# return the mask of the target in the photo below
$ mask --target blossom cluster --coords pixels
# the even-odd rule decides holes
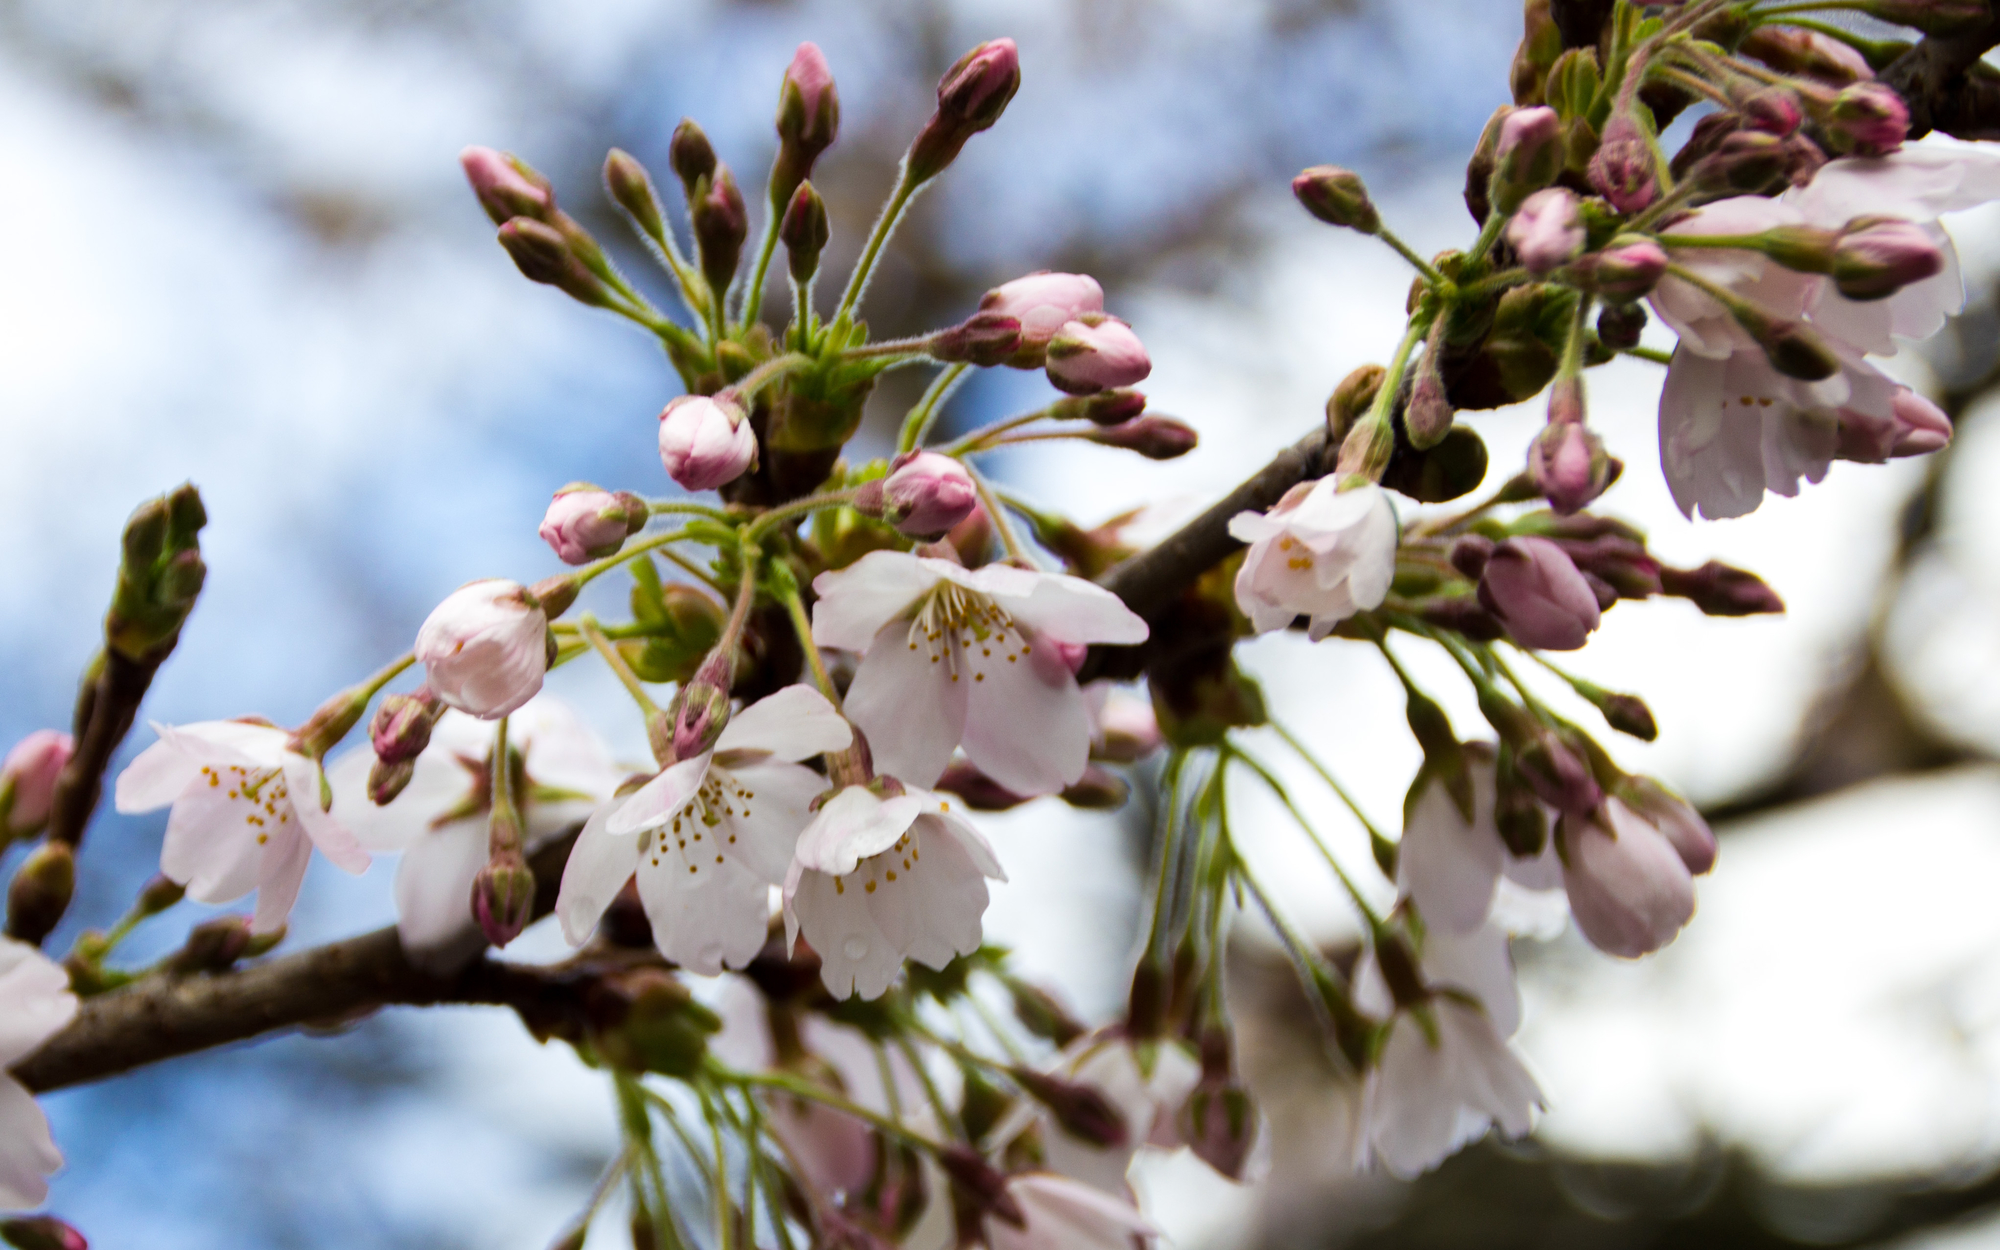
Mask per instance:
[[[664,267],[686,315],[656,309],[518,156],[469,147],[463,171],[521,273],[654,334],[684,385],[657,421],[666,497],[575,482],[555,490],[539,532],[565,570],[534,583],[482,578],[443,598],[404,654],[291,729],[254,717],[164,726],[115,781],[120,812],[168,809],[157,880],[118,929],[81,940],[63,970],[23,942],[0,947],[0,1063],[39,1049],[89,997],[135,980],[103,962],[131,926],[187,897],[255,908],[198,930],[175,969],[218,972],[281,941],[314,851],[351,873],[392,852],[402,957],[447,979],[551,912],[576,956],[561,969],[581,1005],[522,1014],[610,1074],[627,1142],[565,1244],[580,1244],[607,1192],[628,1191],[637,1230],[682,1220],[664,1176],[677,1165],[705,1177],[719,1218],[787,1244],[796,1228],[821,1245],[1124,1246],[1154,1238],[1126,1180],[1139,1152],[1186,1149],[1232,1180],[1255,1174],[1261,1121],[1237,1067],[1224,975],[1231,919],[1248,906],[1288,953],[1354,1103],[1346,1162],[1410,1177],[1488,1132],[1529,1133],[1543,1094],[1511,1040],[1521,1020],[1510,942],[1560,916],[1608,956],[1651,955],[1689,924],[1718,843],[1697,810],[1655,779],[1636,775],[1519,669],[1544,667],[1614,732],[1650,741],[1659,731],[1643,700],[1567,673],[1546,654],[1582,649],[1620,602],[1676,597],[1715,617],[1782,611],[1759,577],[1721,564],[1673,568],[1635,527],[1592,509],[1625,468],[1588,421],[1587,373],[1623,355],[1661,363],[1660,470],[1685,514],[1733,518],[1825,476],[1833,459],[1875,463],[1945,447],[1950,418],[1875,362],[1938,330],[1964,299],[1944,214],[2000,197],[2000,157],[1978,145],[1908,138],[1909,115],[1868,48],[1754,3],[1608,4],[1586,39],[1531,0],[1511,86],[1470,161],[1465,198],[1479,231],[1467,248],[1423,259],[1395,237],[1354,172],[1318,165],[1292,185],[1315,218],[1382,239],[1418,273],[1397,352],[1339,383],[1318,453],[1202,540],[1236,549],[1141,614],[1107,586],[1146,560],[1123,516],[1093,528],[995,486],[978,461],[1022,441],[1092,443],[1164,460],[1194,449],[1193,429],[1148,408],[1146,347],[1087,274],[1033,273],[996,286],[954,326],[875,342],[858,312],[878,259],[911,201],[1000,116],[1021,82],[1012,41],[982,43],[952,66],[829,316],[814,293],[831,227],[811,175],[839,132],[839,96],[820,50],[803,44],[783,77],[760,239],[733,174],[692,120],[675,131],[668,157],[686,209],[683,231],[636,158],[611,152],[604,185]],[[985,942],[984,915],[1008,857],[978,815],[1035,801],[1116,808],[1137,785],[1156,791],[1156,879],[1123,1016],[1089,1030]],[[1397,676],[1422,760],[1394,837],[1349,800],[1374,862],[1345,864],[1259,752],[1279,740],[1347,802],[1333,767],[1271,716],[1235,653],[1261,635],[1298,630],[1313,643],[1370,647]],[[1281,800],[1349,895],[1364,940],[1351,961],[1306,941],[1272,903],[1232,828],[1232,790],[1249,783]],[[38,838],[75,745],[47,731],[20,744],[0,771],[0,842]],[[542,688],[551,669],[600,662],[626,691],[653,758],[620,762],[588,723]],[[30,1096],[0,1078],[0,1206],[34,1206],[59,1158]],[[1059,398],[952,439],[936,433],[952,392],[973,368],[1040,370]],[[51,835],[22,863],[9,897],[9,932],[39,943],[69,903],[73,844]],[[1469,415],[1547,394],[1547,423],[1521,466],[1476,500],[1489,460]],[[934,369],[887,457],[850,460],[864,407],[884,371]],[[1432,648],[1463,674],[1485,728],[1466,736],[1396,651]],[[606,624],[575,606],[589,582],[629,575],[631,619]],[[780,329],[762,311],[780,245],[792,310]],[[1679,111],[1705,109],[1677,153],[1658,138]],[[1893,17],[1949,25],[1955,6],[1900,3]],[[1640,344],[1650,311],[1678,340],[1671,354]],[[1395,888],[1386,910],[1355,879],[1366,870]],[[374,707],[362,744],[334,754]]]

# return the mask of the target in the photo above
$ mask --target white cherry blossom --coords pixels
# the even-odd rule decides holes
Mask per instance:
[[[267,724],[238,721],[213,721],[177,726],[153,724],[160,740],[141,753],[118,778],[114,800],[120,813],[139,813],[172,804],[161,855],[161,871],[199,901],[220,905],[257,891],[253,932],[270,934],[285,926],[315,845],[334,865],[356,875],[367,868],[370,857],[339,818],[321,806],[324,779],[318,764],[293,748],[290,732]]]
[[[474,879],[488,860],[491,753],[496,725],[450,709],[439,719],[405,789],[390,804],[377,806],[367,796],[367,781],[375,756],[367,745],[346,753],[327,770],[339,810],[362,846],[374,852],[402,851],[395,882],[399,933],[405,950],[417,965],[442,971],[458,965],[485,945],[469,904]],[[527,850],[587,817],[612,796],[624,775],[600,737],[570,708],[544,693],[509,715],[509,742],[519,753],[526,782],[522,812]]]
[[[75,1016],[80,1006],[64,970],[29,944],[0,936],[0,1212],[35,1208],[47,1198],[46,1178],[62,1167],[63,1159],[52,1138],[47,1119],[28,1090],[4,1071],[33,1053]]]
[[[748,963],[764,943],[770,915],[770,887],[783,881],[812,800],[828,787],[825,778],[795,761],[850,746],[853,731],[822,695],[805,686],[790,686],[736,713],[710,751],[672,765],[634,793],[601,806],[582,830],[566,867],[557,904],[558,918],[571,945],[581,945],[627,879],[637,874],[639,893],[662,955],[705,976]]]
[[[1062,1176],[1033,1172],[1011,1176],[1005,1190],[1020,1210],[1025,1226],[1018,1227],[990,1213],[985,1220],[986,1241],[991,1250],[1143,1250],[1156,1242],[1159,1235],[1124,1196],[1111,1197],[1100,1190]]]
[[[955,811],[953,797],[913,788],[885,799],[865,786],[849,786],[827,800],[800,838],[784,881],[785,917],[789,942],[802,934],[820,956],[822,981],[835,997],[878,998],[894,981],[906,957],[939,969],[956,956],[975,952],[982,941],[981,920],[989,899],[985,878],[1006,879],[991,847],[979,830]]]
[[[1177,1122],[1178,1111],[1201,1080],[1200,1062],[1172,1040],[1135,1044],[1128,1038],[1108,1031],[1080,1037],[1063,1050],[1052,1066],[1053,1073],[1098,1090],[1121,1115],[1129,1136],[1123,1145],[1101,1146],[1069,1136],[1046,1112],[1041,1112],[1043,1149],[1049,1168],[1120,1197],[1127,1192],[1126,1173],[1141,1146],[1172,1150],[1184,1144]]]
[[[1353,613],[1380,606],[1393,577],[1399,531],[1396,516],[1384,490],[1370,483],[1339,492],[1334,476],[1293,486],[1268,513],[1241,512],[1228,523],[1231,536],[1251,545],[1235,581],[1235,600],[1258,633],[1287,628],[1298,615],[1310,617],[1309,636],[1317,642]]]
[[[1519,1025],[1520,1009],[1505,933],[1491,926],[1463,935],[1429,933],[1421,958],[1421,972],[1431,996],[1420,1009],[1429,1019],[1394,1007],[1371,948],[1356,975],[1356,1003],[1366,1012],[1388,1018],[1388,1035],[1364,1080],[1358,1160],[1363,1168],[1375,1163],[1397,1178],[1414,1178],[1496,1127],[1510,1140],[1527,1134],[1542,1103],[1540,1087],[1507,1040]]]
[[[867,738],[877,770],[915,786],[934,785],[960,744],[971,762],[1005,788],[1023,796],[1054,793],[1079,780],[1087,764],[1092,730],[1089,713],[1064,652],[1096,643],[1131,644],[1145,641],[1148,627],[1110,592],[1079,578],[995,564],[970,571],[948,560],[876,550],[846,569],[824,573],[815,580],[814,642],[864,654],[845,701],[846,713]]]

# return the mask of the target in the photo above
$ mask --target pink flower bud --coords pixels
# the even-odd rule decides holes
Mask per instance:
[[[1234,1079],[1202,1080],[1177,1113],[1176,1128],[1193,1153],[1226,1178],[1241,1180],[1257,1136],[1258,1116],[1250,1092]]]
[[[1563,159],[1563,124],[1555,109],[1541,106],[1515,110],[1502,120],[1496,146],[1492,193],[1493,209],[1507,215],[1514,213],[1529,195],[1549,185],[1561,171]]]
[[[38,1215],[13,1218],[0,1222],[0,1239],[19,1250],[89,1250],[87,1239],[76,1229],[54,1216]]]
[[[1597,819],[1610,826],[1609,833],[1595,821],[1572,816],[1561,822],[1563,881],[1578,927],[1592,944],[1612,955],[1633,959],[1665,946],[1692,917],[1695,901],[1691,874],[1670,840],[1616,798],[1607,799]]]
[[[666,710],[671,726],[671,746],[674,760],[692,759],[711,749],[730,720],[730,688],[734,674],[735,656],[733,644],[726,640],[710,652],[691,679],[683,684]]]
[[[692,197],[700,180],[712,176],[718,162],[712,146],[701,127],[691,119],[684,119],[677,125],[669,141],[669,164],[682,183],[685,194]]]
[[[1673,847],[1690,873],[1699,877],[1712,870],[1719,851],[1716,838],[1706,822],[1692,806],[1657,782],[1647,777],[1636,776],[1629,779],[1618,796],[1630,809],[1656,828]]]
[[[429,687],[444,703],[481,719],[495,720],[521,707],[540,690],[548,661],[547,620],[540,605],[530,602],[524,586],[504,578],[472,582],[447,596],[420,627],[414,648],[416,659],[426,666]]]
[[[989,128],[997,121],[1019,87],[1021,79],[1017,46],[1011,38],[1000,38],[979,45],[959,59],[940,80],[937,92],[937,109],[912,144],[905,163],[909,176],[920,182],[935,176],[951,163],[972,135]]]
[[[1833,250],[1831,273],[1841,294],[1850,300],[1865,301],[1886,298],[1907,285],[1932,277],[1943,270],[1944,260],[1938,244],[1924,228],[1906,220],[1879,218],[1850,222]]]
[[[1746,123],[1757,130],[1776,135],[1782,138],[1796,132],[1803,122],[1804,116],[1797,93],[1782,87],[1768,87],[1751,93],[1737,106]]]
[[[68,844],[50,839],[35,847],[16,870],[6,892],[6,936],[38,946],[61,920],[73,896],[75,881],[74,853]]]
[[[1574,514],[1601,495],[1613,479],[1612,462],[1604,451],[1601,440],[1585,426],[1581,379],[1571,378],[1558,381],[1551,389],[1547,425],[1530,448],[1527,474],[1559,514]]]
[[[789,271],[793,279],[802,284],[809,283],[816,274],[822,252],[830,237],[829,223],[824,201],[810,182],[801,182],[795,190],[782,218],[779,235],[787,250]]]
[[[932,358],[940,361],[969,363],[985,367],[1010,363],[1021,354],[1023,345],[1021,323],[1013,316],[991,311],[979,311],[959,325],[938,331],[931,336],[926,346]]]
[[[968,517],[979,502],[975,486],[964,465],[954,458],[927,451],[899,455],[883,484],[883,519],[907,535],[933,541]]]
[[[4,831],[18,838],[40,829],[48,820],[57,779],[73,754],[75,742],[69,733],[42,728],[27,735],[10,750],[0,765],[0,797],[9,795],[4,813]]]
[[[1024,1092],[1047,1109],[1066,1134],[1088,1144],[1101,1148],[1121,1147],[1130,1140],[1130,1131],[1123,1115],[1099,1090],[1087,1084],[1042,1073],[1023,1065],[1010,1070],[1009,1074]]]
[[[1145,379],[1150,373],[1150,360],[1141,341],[1124,321],[1092,312],[1079,319],[1065,323],[1047,345],[1045,370],[1052,385],[1070,394],[1090,394],[1109,388],[1130,386]]]
[[[718,162],[712,175],[689,201],[689,212],[700,267],[715,297],[719,299],[728,288],[739,264],[743,247],[748,235],[748,218],[744,200],[727,165]]]
[[[1096,716],[1097,731],[1091,757],[1113,763],[1135,763],[1161,747],[1165,743],[1151,700],[1112,692]]]
[[[741,404],[726,394],[715,396],[684,395],[670,402],[660,414],[659,445],[663,465],[675,482],[691,492],[712,489],[733,481],[755,467],[759,453],[756,438]]]
[[[780,152],[769,190],[773,205],[786,205],[799,183],[810,177],[814,162],[837,138],[840,117],[839,100],[830,68],[817,44],[807,42],[800,44],[782,82],[776,127],[780,142]]]
[[[554,227],[526,217],[517,217],[504,223],[497,233],[497,239],[524,277],[534,282],[551,285],[587,305],[601,307],[610,304],[610,295],[603,283],[577,256],[568,238]]]
[[[544,222],[555,212],[555,199],[548,181],[513,156],[486,147],[469,146],[460,153],[460,162],[466,176],[482,206],[496,226],[516,217],[525,217]]]
[[[1661,567],[1659,573],[1661,592],[1667,595],[1689,599],[1704,614],[1714,616],[1739,616],[1782,613],[1785,609],[1782,599],[1755,574],[1713,560],[1695,569],[1685,570]]]
[[[1085,315],[1104,312],[1104,298],[1101,286],[1089,275],[1041,272],[1013,280],[987,292],[980,302],[979,311],[1013,318],[1020,324],[1020,349],[1010,362],[1019,367],[1041,367],[1049,340],[1066,324]]]
[[[1480,602],[1506,625],[1509,635],[1522,646],[1542,650],[1574,650],[1580,648],[1602,620],[1597,597],[1568,555],[1552,541],[1533,537],[1515,537],[1498,543],[1485,565],[1479,584]]]
[[[1884,155],[1899,148],[1907,136],[1910,123],[1907,105],[1895,90],[1880,82],[1864,81],[1843,88],[1835,98],[1823,126],[1828,142],[1836,153],[1866,156]]]
[[[1895,434],[1890,454],[1893,458],[1927,454],[1943,449],[1951,440],[1954,432],[1951,420],[1937,405],[1907,388],[1899,388],[1893,400]]]
[[[1322,222],[1354,229],[1365,234],[1376,234],[1381,228],[1380,218],[1360,177],[1351,171],[1335,166],[1316,166],[1304,170],[1293,179],[1292,188],[1294,195],[1305,208]]]
[[[644,526],[649,512],[643,500],[629,493],[614,494],[579,482],[556,492],[538,532],[565,564],[578,565],[616,553],[628,537]]]
[[[1192,427],[1174,418],[1160,415],[1146,415],[1113,426],[1094,428],[1086,436],[1091,442],[1135,451],[1148,459],[1171,460],[1192,451],[1198,443],[1198,434]]]
[[[498,853],[478,874],[472,886],[471,897],[473,915],[483,935],[495,947],[504,947],[517,937],[532,919],[536,890],[534,875],[517,849]]]
[[[1598,149],[1588,164],[1587,177],[1590,185],[1620,213],[1637,213],[1651,205],[1658,194],[1657,172],[1649,143],[1639,124],[1628,115],[1620,113],[1612,117]]]
[[[379,761],[392,764],[414,760],[428,745],[432,731],[445,706],[428,687],[421,687],[411,694],[392,694],[383,699],[370,726],[371,746]]]
[[[1507,225],[1505,236],[1524,266],[1536,275],[1544,275],[1569,262],[1581,253],[1585,242],[1585,231],[1578,217],[1578,200],[1567,188],[1549,187],[1528,197]]]
[[[1622,302],[1637,300],[1650,293],[1664,273],[1669,260],[1664,250],[1651,240],[1640,239],[1606,248],[1581,260],[1568,271],[1580,284],[1609,301]]]

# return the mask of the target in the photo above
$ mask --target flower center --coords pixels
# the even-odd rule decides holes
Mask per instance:
[[[655,829],[649,842],[642,845],[642,852],[650,855],[653,866],[660,866],[662,856],[681,855],[689,874],[698,874],[710,855],[715,866],[724,863],[724,846],[737,844],[738,835],[733,825],[723,826],[725,818],[733,822],[751,817],[755,793],[726,770],[711,767],[706,773],[693,801],[673,816],[669,823]]]
[[[941,665],[955,683],[968,673],[974,682],[984,682],[988,668],[1001,659],[1011,664],[1031,654],[1032,648],[1026,632],[990,598],[949,582],[942,582],[923,601],[912,619],[906,640],[911,652],[927,651],[931,663]]]
[[[862,861],[853,873],[834,879],[836,894],[845,895],[849,881],[856,881],[865,894],[870,895],[911,875],[920,858],[916,827],[912,825],[892,847]]]
[[[266,845],[272,831],[289,823],[292,812],[287,785],[279,769],[254,770],[234,765],[213,766],[205,765],[199,770],[210,788],[220,789],[227,784],[226,799],[233,809],[241,813],[244,823],[254,831],[257,844]]]

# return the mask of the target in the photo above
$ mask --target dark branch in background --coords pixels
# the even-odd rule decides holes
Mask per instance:
[[[2000,74],[1980,61],[1987,51],[2000,44],[2000,14],[1958,35],[1926,37],[1883,70],[1879,77],[1905,97],[1911,116],[1911,138],[1918,138],[1934,129],[1965,139],[2000,139]]]

